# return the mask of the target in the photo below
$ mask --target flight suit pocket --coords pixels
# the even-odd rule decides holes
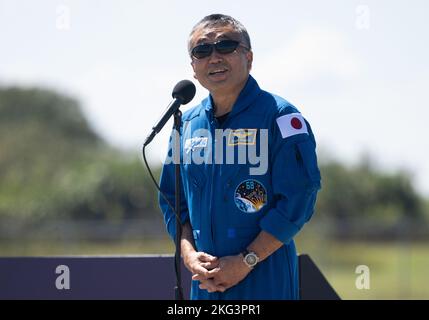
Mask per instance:
[[[317,158],[315,150],[315,146],[313,142],[309,140],[297,143],[297,147],[299,154],[300,159],[303,166],[311,181],[314,182],[320,182],[321,177],[319,169],[317,163]]]
[[[239,227],[241,228],[234,228],[235,230],[236,236],[237,238],[246,239],[252,239],[256,237],[260,231],[260,228],[258,227],[251,227],[245,228]]]
[[[261,229],[258,227],[237,227],[233,228],[229,228],[227,231],[228,246],[232,252],[237,252],[241,251],[245,248],[256,238],[259,233]]]
[[[186,178],[190,183],[192,188],[200,188],[204,187],[206,181],[205,174],[203,170],[200,165],[190,164],[185,164],[183,165],[184,173]]]
[[[200,230],[201,226],[202,213],[204,202],[203,200],[204,194],[203,192],[206,181],[205,175],[202,169],[195,165],[190,164],[188,165],[184,165],[184,178],[187,182],[187,187],[189,191],[187,196],[189,213],[190,215],[190,221],[193,229]]]

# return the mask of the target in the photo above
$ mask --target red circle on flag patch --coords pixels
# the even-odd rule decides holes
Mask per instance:
[[[297,130],[302,128],[302,122],[297,118],[295,117],[291,119],[291,124],[294,129],[298,129]]]

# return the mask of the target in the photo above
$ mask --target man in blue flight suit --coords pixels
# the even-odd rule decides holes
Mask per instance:
[[[191,299],[299,299],[299,292],[297,256],[293,238],[312,216],[320,183],[320,177],[315,150],[315,140],[309,124],[294,106],[282,98],[261,90],[250,73],[253,57],[249,35],[242,24],[230,16],[215,14],[204,18],[192,29],[189,40],[189,51],[195,78],[211,93],[201,104],[186,112],[183,116],[180,156],[181,160],[181,177],[183,189],[181,211],[183,229],[181,247],[184,263],[193,275]],[[163,168],[160,185],[169,202],[174,204],[174,163],[166,163]],[[169,235],[175,240],[175,215],[161,196],[160,203]]]

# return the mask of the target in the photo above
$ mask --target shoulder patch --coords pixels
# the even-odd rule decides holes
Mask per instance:
[[[303,117],[300,113],[293,113],[284,115],[277,118],[276,121],[281,133],[283,139],[295,135],[305,133],[303,134],[308,134],[308,131],[306,123]]]

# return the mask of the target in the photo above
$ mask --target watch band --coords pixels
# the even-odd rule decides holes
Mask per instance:
[[[242,257],[247,257],[245,256],[251,252],[246,248],[240,253],[244,256]]]

